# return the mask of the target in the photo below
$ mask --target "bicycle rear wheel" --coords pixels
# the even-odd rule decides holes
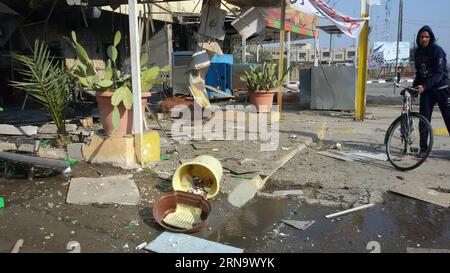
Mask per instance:
[[[386,152],[389,160],[394,167],[402,171],[410,171],[420,166],[428,158],[433,146],[433,134],[431,125],[426,118],[417,113],[412,113],[408,116],[402,116],[393,122],[386,135]],[[426,143],[427,149],[421,151],[421,137],[422,139],[422,145]]]

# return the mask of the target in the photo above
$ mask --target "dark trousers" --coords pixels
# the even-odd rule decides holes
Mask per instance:
[[[450,134],[450,88],[440,90],[428,90],[423,93],[420,98],[420,114],[424,116],[431,123],[432,116],[433,110],[436,104],[438,104],[447,128]],[[420,142],[421,150],[424,151],[428,149],[427,141],[428,131],[425,129],[420,131],[421,138]],[[420,126],[420,128],[424,128],[424,126]]]

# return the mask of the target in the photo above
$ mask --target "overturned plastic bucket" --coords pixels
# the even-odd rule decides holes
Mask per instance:
[[[219,192],[220,186],[220,182],[222,178],[223,174],[223,170],[220,161],[215,158],[211,156],[206,155],[202,155],[191,160],[181,165],[174,173],[172,181],[172,185],[175,191],[179,191],[188,192],[195,186],[195,180],[200,180],[205,184],[204,188],[208,189],[206,195],[206,199],[210,199],[216,196]]]

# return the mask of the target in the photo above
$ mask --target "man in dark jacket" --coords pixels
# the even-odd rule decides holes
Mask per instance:
[[[415,59],[416,77],[413,85],[420,91],[420,114],[424,116],[427,120],[431,122],[432,114],[435,105],[438,104],[447,128],[450,134],[450,97],[449,78],[447,64],[446,54],[442,48],[436,44],[435,36],[432,30],[429,26],[424,26],[419,31],[417,38],[417,49],[415,53]],[[421,147],[421,157],[428,148],[427,137],[421,137],[420,143]],[[427,136],[428,132],[421,131],[421,136]]]

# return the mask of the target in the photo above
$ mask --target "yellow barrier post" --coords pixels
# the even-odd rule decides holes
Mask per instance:
[[[364,121],[365,117],[366,109],[366,89],[367,77],[368,55],[368,48],[369,26],[369,19],[370,7],[367,3],[367,0],[362,0],[361,14],[361,18],[366,19],[365,23],[360,35],[358,59],[358,74],[356,96],[356,106],[355,121]]]

